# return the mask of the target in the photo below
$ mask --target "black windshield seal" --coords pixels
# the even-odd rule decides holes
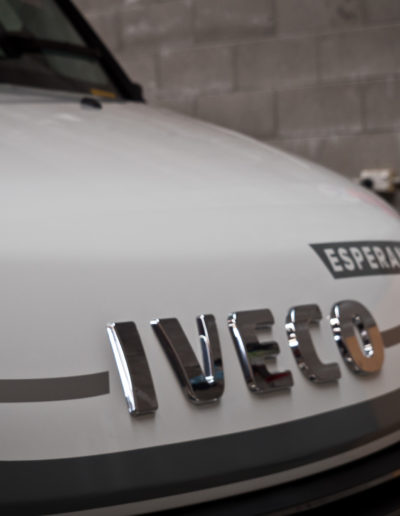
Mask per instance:
[[[91,57],[95,59],[101,59],[101,53],[98,49],[81,46],[68,43],[59,42],[51,40],[41,39],[15,33],[9,33],[7,34],[0,34],[0,45],[7,57],[16,58],[26,53],[36,53],[40,54],[44,51],[48,50],[73,56],[86,57]]]

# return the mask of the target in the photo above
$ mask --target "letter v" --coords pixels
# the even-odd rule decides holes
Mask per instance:
[[[186,395],[192,403],[199,404],[215,402],[222,396],[224,389],[224,379],[221,350],[214,315],[200,315],[197,319],[197,324],[200,337],[204,367],[203,371],[190,344],[177,318],[159,319],[150,322],[159,341],[165,352]]]

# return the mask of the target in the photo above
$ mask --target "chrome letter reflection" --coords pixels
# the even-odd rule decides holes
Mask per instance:
[[[273,341],[261,343],[258,339],[257,332],[264,330],[269,330],[274,323],[274,319],[272,313],[267,309],[262,310],[244,311],[230,314],[228,318],[228,324],[248,388],[255,393],[266,393],[285,388],[290,388],[293,384],[293,379],[290,371],[286,371],[273,373],[269,372],[264,361],[267,359],[275,358],[279,351],[278,343]]]
[[[134,322],[123,322],[121,323],[112,323],[107,326],[107,331],[114,356],[116,362],[129,412],[133,415],[142,415],[151,413],[157,410],[158,407],[156,395],[150,371],[140,337]]]
[[[218,334],[214,316],[210,315],[202,315],[196,318],[200,338],[204,367],[203,371],[179,322],[176,318],[153,320],[151,324],[171,364],[185,393],[191,402],[198,404],[215,402],[222,396],[224,389],[224,378],[221,352]]]
[[[322,364],[317,354],[311,337],[309,328],[311,324],[318,324],[322,317],[319,307],[315,304],[310,305],[304,305],[291,308],[288,313],[285,327],[287,332],[289,344],[298,365],[305,377],[316,383],[323,383],[335,381],[339,379],[341,374],[337,363]]]
[[[355,301],[347,300],[335,304],[332,309],[330,322],[335,340],[346,363],[353,372],[361,374],[369,374],[374,373],[380,370],[382,366],[384,355],[384,347],[381,334],[373,317],[367,309],[361,304]]]

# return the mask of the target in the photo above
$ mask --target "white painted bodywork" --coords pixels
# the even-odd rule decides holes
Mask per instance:
[[[334,302],[352,298],[364,304],[373,314],[381,331],[399,325],[400,275],[364,277],[334,280],[309,243],[368,240],[400,240],[399,215],[376,197],[338,175],[240,135],[175,114],[132,103],[105,103],[102,110],[81,107],[78,96],[9,88],[0,93],[0,230],[1,238],[0,269],[1,298],[0,317],[2,332],[0,378],[44,378],[81,375],[103,371],[110,371],[110,395],[78,400],[38,403],[0,404],[1,436],[0,460],[33,460],[97,455],[198,439],[277,424],[355,404],[399,388],[400,345],[386,349],[382,372],[362,379],[347,369],[333,340],[327,319]],[[201,407],[193,406],[185,398],[149,323],[153,318],[178,317],[200,358],[195,317],[203,312],[216,315],[224,362],[225,392],[219,404]],[[282,350],[276,362],[277,370],[291,369],[294,379],[293,389],[261,398],[250,393],[245,383],[225,320],[231,311],[270,308],[276,320],[272,335]],[[136,418],[129,416],[106,332],[106,323],[133,320],[137,324],[151,369],[160,407],[154,417]],[[288,345],[283,323],[290,306],[317,302],[325,318],[312,335],[322,362],[338,362],[343,377],[336,383],[316,387],[298,369]],[[396,435],[382,441],[382,447],[398,439]],[[344,462],[357,456],[357,452],[345,454]],[[330,466],[333,461],[326,460],[320,470]],[[153,506],[141,504],[141,512]],[[216,496],[205,492],[203,499]]]

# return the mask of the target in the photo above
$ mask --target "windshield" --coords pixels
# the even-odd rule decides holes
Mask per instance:
[[[0,82],[4,83],[79,92],[83,92],[110,98],[119,98],[119,89],[102,64],[102,48],[88,46],[70,20],[64,13],[55,0],[0,0]]]

